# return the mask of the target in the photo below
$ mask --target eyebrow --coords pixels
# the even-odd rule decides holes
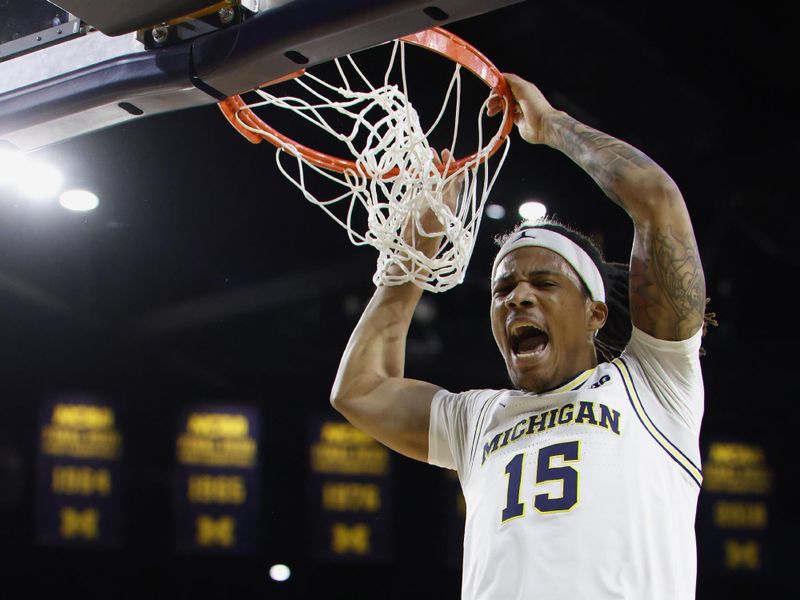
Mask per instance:
[[[565,274],[563,272],[546,269],[538,269],[527,272],[527,276],[531,277],[543,275],[556,276],[560,276],[565,277]],[[513,272],[504,272],[491,283],[495,285],[513,278],[514,274]]]

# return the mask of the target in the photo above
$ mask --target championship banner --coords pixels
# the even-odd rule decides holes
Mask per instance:
[[[176,551],[184,553],[252,555],[258,552],[260,525],[260,491],[259,448],[261,432],[260,413],[253,407],[218,404],[184,408],[179,415],[176,442],[176,460],[173,495]]]
[[[391,463],[389,449],[340,418],[319,416],[312,420],[309,430],[310,482],[309,486],[310,542],[314,558],[329,562],[360,562],[383,561],[391,559],[393,542],[392,529]]]
[[[41,545],[83,547],[115,547],[121,543],[122,488],[120,470],[123,437],[118,427],[118,414],[113,405],[106,401],[88,396],[65,396],[46,401],[40,406],[38,426],[36,493],[37,516],[36,523],[37,540]]]
[[[770,539],[775,521],[773,494],[773,470],[769,463],[767,453],[763,445],[751,441],[715,440],[706,440],[703,467],[704,480],[698,510],[699,541],[704,567],[709,571],[725,575],[739,574],[764,575],[769,571],[771,563],[771,548]]]

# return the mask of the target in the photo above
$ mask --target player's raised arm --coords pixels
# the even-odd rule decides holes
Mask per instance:
[[[428,461],[428,437],[431,400],[440,387],[426,382],[406,378],[404,374],[406,338],[413,314],[423,290],[411,282],[400,285],[378,287],[362,315],[344,351],[331,394],[331,404],[354,425],[390,448],[412,458],[423,461]],[[441,238],[414,235],[414,246],[430,257],[438,250]],[[446,201],[453,207],[457,196],[459,183],[452,183],[446,190]],[[433,215],[427,215],[422,224],[426,232],[435,233],[439,225]],[[406,236],[410,240],[413,232],[407,227]]]
[[[402,285],[378,288],[366,308],[350,338],[342,358],[331,395],[331,404],[355,426],[389,447],[409,457],[424,461],[428,459],[428,426],[431,400],[439,388],[431,384],[404,378],[404,362],[406,334],[422,290],[410,282]]]
[[[703,324],[705,308],[705,282],[695,237],[686,205],[678,187],[666,172],[642,152],[628,144],[583,124],[561,111],[554,109],[534,85],[514,75],[507,74],[506,78],[518,103],[515,119],[521,136],[530,143],[545,144],[563,152],[588,173],[607,195],[627,212],[634,224],[634,240],[630,263],[630,297],[632,322],[636,327],[657,338],[667,340],[684,340],[697,332]]]

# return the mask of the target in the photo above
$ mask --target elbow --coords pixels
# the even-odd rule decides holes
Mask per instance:
[[[335,395],[331,395],[330,399],[330,403],[333,409],[346,420],[352,423],[361,416],[363,416],[363,404],[360,411],[358,404],[354,399],[342,396]]]
[[[351,399],[347,395],[343,394],[338,390],[334,389],[329,398],[330,404],[332,408],[345,417],[351,412],[352,403]]]
[[[329,401],[332,407],[343,416],[347,417],[359,411],[359,407],[363,407],[365,400],[372,397],[372,393],[376,390],[382,380],[381,378],[369,377],[337,377],[330,392]]]
[[[335,389],[331,394],[329,398],[330,404],[336,411],[341,413],[343,409],[344,399],[343,397],[336,393]]]
[[[674,180],[665,172],[659,168],[654,168],[646,171],[636,178],[627,182],[619,191],[619,195],[628,211],[633,216],[645,217],[672,212],[685,206],[682,194]]]
[[[643,182],[642,186],[645,192],[645,197],[651,198],[656,202],[673,201],[678,198],[682,200],[682,195],[675,181],[664,171],[660,167],[648,173]]]
[[[347,387],[341,373],[337,373],[337,377],[334,381],[330,391],[329,400],[331,407],[335,409],[338,412],[342,413],[342,408],[346,400],[347,395]]]

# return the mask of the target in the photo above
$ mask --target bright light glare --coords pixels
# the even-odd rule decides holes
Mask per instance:
[[[269,572],[270,576],[274,581],[278,581],[280,582],[288,580],[290,578],[291,574],[289,567],[283,564],[275,564],[270,568]]]
[[[501,219],[505,216],[506,212],[505,208],[501,205],[497,204],[488,204],[485,209],[485,213],[489,218],[497,220]]]
[[[76,189],[64,191],[60,196],[59,203],[65,208],[74,211],[89,211],[95,209],[99,204],[99,200],[96,194],[88,190]]]
[[[57,169],[47,164],[37,161],[23,161],[18,172],[15,174],[16,186],[18,192],[22,195],[32,199],[44,199],[54,195],[62,185],[62,175]]]
[[[7,150],[0,150],[0,185],[8,184],[12,183],[23,169],[23,166],[28,160],[22,155],[16,152],[12,152]]]
[[[545,216],[547,212],[546,206],[539,202],[533,201],[528,201],[521,204],[518,210],[519,215],[526,221],[535,221]]]

